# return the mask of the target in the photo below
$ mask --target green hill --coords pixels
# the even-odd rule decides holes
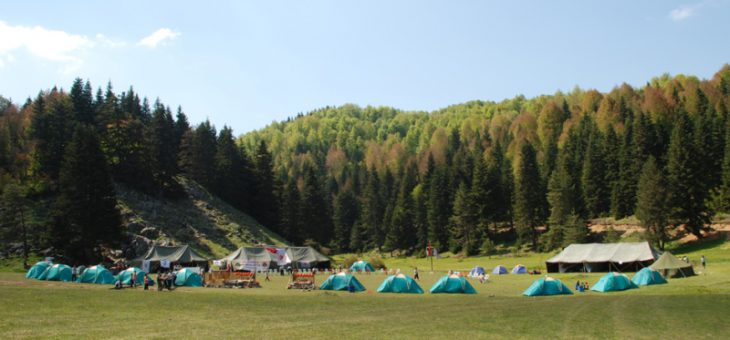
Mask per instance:
[[[226,203],[195,182],[184,177],[176,177],[177,182],[184,188],[186,194],[184,198],[176,199],[157,198],[129,188],[123,185],[116,185],[117,196],[123,220],[130,238],[130,247],[125,252],[133,251],[137,256],[144,252],[150,242],[172,242],[178,244],[189,244],[206,255],[216,257],[220,257],[239,247],[261,244],[287,245],[285,240],[259,223],[255,219]]]

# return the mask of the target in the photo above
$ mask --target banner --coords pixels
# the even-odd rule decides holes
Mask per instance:
[[[168,260],[160,260],[160,267],[165,268],[170,268],[170,261]]]
[[[145,260],[142,262],[142,266],[141,270],[146,273],[150,273],[150,262],[149,260]]]
[[[276,251],[277,259],[277,263],[280,267],[281,266],[291,263],[291,260],[288,255],[285,248],[277,248]]]
[[[253,261],[246,261],[244,264],[243,269],[247,271],[257,272],[264,271],[268,271],[269,269],[269,262],[263,261],[255,261],[251,260]]]

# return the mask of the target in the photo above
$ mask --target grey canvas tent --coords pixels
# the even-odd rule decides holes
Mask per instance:
[[[231,270],[242,271],[259,271],[282,266],[289,266],[300,269],[319,268],[326,268],[330,266],[330,258],[323,255],[311,247],[284,247],[269,246],[265,247],[243,247],[236,250],[227,256],[219,260],[224,268],[230,264]],[[281,250],[283,250],[283,254],[276,254]],[[283,256],[279,260],[279,255]]]
[[[180,265],[184,267],[195,267],[193,266],[207,267],[209,260],[198,253],[187,245],[173,246],[166,246],[154,245],[145,255],[137,258],[132,261],[133,266],[142,267],[145,261],[150,261],[150,271],[153,272],[160,267],[160,262],[164,260],[169,261],[171,265]]]
[[[661,273],[665,278],[670,277],[676,278],[679,277],[685,277],[694,275],[694,271],[692,265],[688,263],[676,258],[674,255],[667,251],[666,251],[649,267]]]
[[[224,267],[230,266],[232,270],[241,271],[256,271],[267,270],[270,268],[276,268],[277,260],[277,255],[262,247],[241,247],[236,250],[224,258],[220,259]]]
[[[326,268],[330,267],[331,259],[318,252],[318,251],[311,247],[287,247],[287,254],[294,268]]]
[[[546,261],[546,266],[549,272],[582,272],[637,271],[653,263],[659,256],[658,252],[651,247],[648,242],[636,242],[618,243],[600,244],[596,243],[586,244],[572,244],[567,247],[560,253]]]

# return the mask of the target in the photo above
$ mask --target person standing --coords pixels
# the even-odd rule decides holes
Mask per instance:
[[[416,267],[414,267],[414,279],[416,280],[420,280],[418,268]]]
[[[702,255],[701,258],[701,264],[703,268],[703,271],[706,267],[706,259],[704,255]]]
[[[137,280],[137,275],[136,271],[132,270],[130,284],[130,288],[134,288]]]

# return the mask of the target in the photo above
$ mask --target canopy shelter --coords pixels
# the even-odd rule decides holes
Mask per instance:
[[[528,296],[535,296],[558,295],[573,295],[572,291],[564,284],[560,280],[550,277],[546,277],[538,280],[534,281],[532,285],[526,289],[523,295]]]
[[[508,271],[505,266],[499,265],[493,269],[492,274],[497,275],[503,275],[508,274]]]
[[[293,267],[298,269],[317,268],[323,269],[324,268],[329,268],[331,264],[331,259],[311,247],[286,247],[286,254]]]
[[[144,285],[144,278],[145,272],[139,268],[135,267],[130,267],[117,274],[116,278],[120,280],[123,285],[131,285],[133,273],[136,273],[136,277],[135,284],[138,285]]]
[[[434,294],[439,293],[476,294],[477,292],[473,287],[465,278],[458,275],[451,274],[443,277],[436,282],[430,289],[430,293]]]
[[[277,260],[277,256],[275,252],[273,253],[262,247],[243,247],[236,250],[224,258],[220,259],[226,268],[230,267],[233,271],[262,271],[277,267],[276,266]]]
[[[56,281],[67,281],[65,282],[71,281],[72,277],[72,270],[69,266],[62,264],[55,264],[46,268],[46,269],[38,278],[39,280]]]
[[[597,272],[620,271],[637,271],[644,267],[648,266],[656,260],[659,256],[658,252],[651,247],[648,242],[636,242],[630,243],[616,243],[600,244],[596,243],[586,244],[572,244],[565,248],[562,252],[546,261],[548,272]]]
[[[482,275],[486,274],[486,271],[483,267],[479,266],[475,266],[470,272],[469,276],[473,278],[476,278]]]
[[[200,287],[204,286],[203,285],[203,279],[199,274],[188,268],[184,268],[179,270],[176,274],[176,278],[174,284],[177,286]]]
[[[193,267],[195,266],[206,267],[208,263],[208,259],[204,257],[187,245],[173,246],[168,246],[154,245],[145,255],[137,258],[132,261],[132,264],[137,267],[144,268],[144,262],[148,260],[150,264],[149,271],[153,272],[159,269],[162,261],[168,261],[171,266],[176,265],[180,265],[184,267]]]
[[[351,274],[342,272],[337,274],[331,275],[320,285],[319,289],[324,290],[332,290],[345,291],[358,292],[366,290],[364,286]]]
[[[657,271],[648,267],[644,268],[638,272],[632,277],[631,281],[638,286],[642,286],[660,284],[666,284],[667,282],[661,274]]]
[[[375,270],[372,265],[368,262],[366,261],[360,260],[355,262],[354,262],[349,269],[352,272],[374,272]]]
[[[511,273],[514,274],[527,274],[526,266],[519,264],[512,269]]]
[[[649,267],[658,271],[666,278],[670,277],[672,278],[685,277],[695,275],[692,265],[677,258],[670,252],[666,251]]]
[[[399,274],[395,275],[392,275],[386,278],[382,283],[377,290],[378,293],[403,293],[422,294],[424,293],[422,289],[413,278],[403,274]]]
[[[26,274],[26,278],[31,279],[39,279],[39,278],[43,272],[51,265],[47,262],[41,261],[42,262],[38,262],[30,268]]]
[[[105,284],[114,284],[115,280],[111,272],[101,265],[96,265],[85,269],[78,278],[76,282],[82,283]]]
[[[600,279],[590,290],[601,292],[620,291],[630,289],[638,288],[639,287],[635,284],[624,274],[613,272],[609,272]]]

